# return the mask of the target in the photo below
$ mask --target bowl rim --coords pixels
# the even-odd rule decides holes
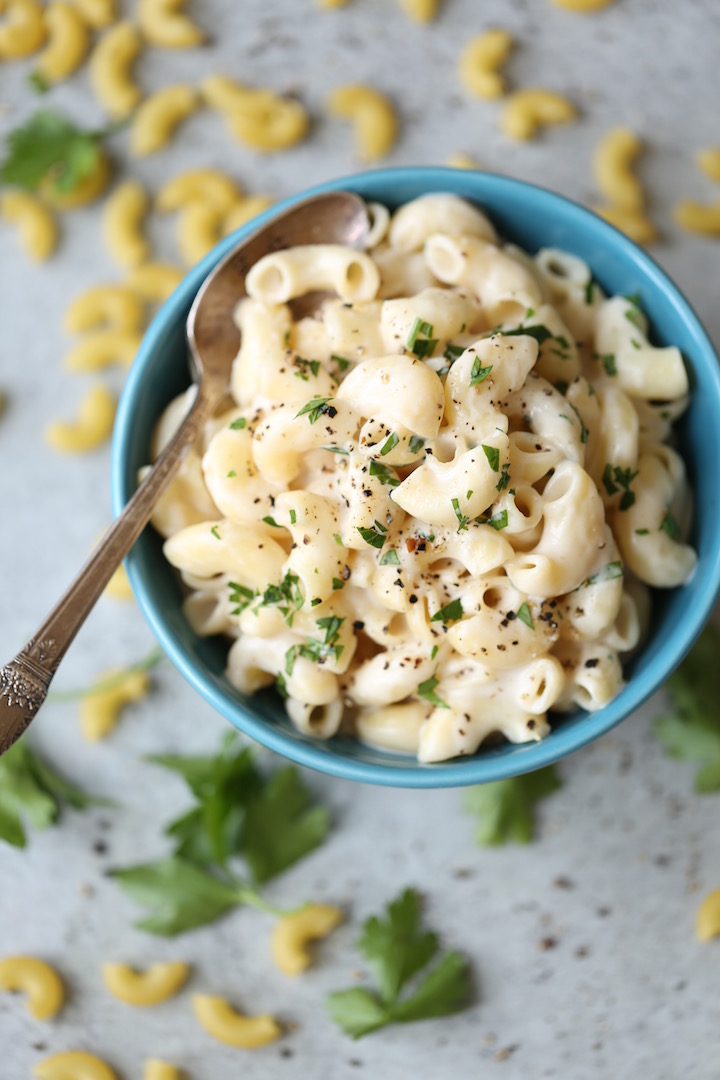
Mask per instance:
[[[587,714],[585,723],[570,726],[560,725],[544,740],[514,746],[512,756],[471,755],[436,764],[388,765],[363,761],[332,753],[332,741],[296,740],[247,710],[240,701],[230,699],[203,672],[201,662],[183,648],[159,609],[131,551],[126,560],[128,576],[140,609],[169,659],[208,703],[242,732],[291,761],[343,779],[404,788],[456,787],[510,778],[555,763],[616,727],[650,697],[686,655],[711,613],[720,585],[720,537],[703,570],[708,587],[652,663],[654,669],[628,681],[618,696],[602,709]],[[373,202],[366,189],[383,185],[388,191],[388,201],[393,202],[392,189],[422,180],[425,192],[451,191],[459,182],[459,173],[472,194],[465,196],[482,204],[482,192],[499,184],[511,192],[528,194],[540,210],[560,211],[567,221],[603,236],[627,263],[674,305],[707,362],[703,365],[720,404],[720,363],[708,335],[689,301],[656,261],[621,232],[576,201],[544,187],[501,174],[436,166],[408,166],[355,173],[320,183],[280,201],[216,245],[201,262],[190,270],[170,297],[163,303],[146,331],[122,393],[113,434],[111,477],[113,514],[119,514],[132,493],[126,460],[130,450],[134,404],[142,389],[146,370],[157,350],[161,349],[167,328],[182,319],[204,278],[225,254],[278,213],[314,194],[346,188]]]

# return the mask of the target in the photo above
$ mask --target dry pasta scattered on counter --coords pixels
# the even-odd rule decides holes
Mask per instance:
[[[242,340],[229,385],[233,406],[214,419],[159,506],[153,521],[166,538],[164,553],[188,587],[185,613],[199,635],[227,634],[231,641],[226,675],[246,695],[277,683],[292,721],[306,736],[326,738],[342,729],[371,744],[417,754],[425,763],[473,753],[488,737],[500,734],[514,742],[542,739],[550,730],[547,713],[605,706],[623,687],[621,655],[637,648],[649,619],[648,587],[678,587],[692,576],[697,556],[682,539],[689,521],[689,494],[683,460],[667,443],[673,421],[688,404],[688,379],[679,349],[651,345],[645,316],[631,299],[605,296],[585,263],[564,251],[543,250],[533,257],[501,241],[482,211],[452,195],[434,194],[409,202],[390,217],[373,207],[373,247],[368,253],[326,244],[268,254],[251,269],[235,316]],[[334,293],[315,314],[294,320],[289,301],[320,288]],[[187,407],[190,392],[170,404],[155,435],[159,449]]]

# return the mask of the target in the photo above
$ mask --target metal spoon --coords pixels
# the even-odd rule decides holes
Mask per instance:
[[[231,316],[235,305],[245,293],[245,276],[254,263],[266,253],[301,244],[337,243],[360,248],[369,226],[364,201],[348,191],[335,191],[306,199],[281,214],[231,251],[204,280],[186,320],[192,374],[198,388],[193,406],[159,458],[62,598],[18,655],[0,671],[0,755],[7,751],[26,729],[44,701],[52,679],[66,651],[112,575],[149,520],[154,506],[179,466],[187,448],[195,442],[206,422],[227,391],[232,363],[241,339]]]

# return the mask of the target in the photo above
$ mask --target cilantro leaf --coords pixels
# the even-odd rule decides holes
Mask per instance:
[[[47,177],[52,178],[55,189],[60,193],[71,191],[82,179],[94,172],[99,163],[101,150],[99,144],[106,131],[91,132],[81,130],[59,113],[49,109],[39,111],[25,124],[9,133],[7,140],[7,153],[0,175],[3,182],[33,190]]]
[[[326,808],[311,805],[310,793],[293,765],[276,771],[266,785],[254,795],[248,804],[242,847],[256,883],[261,884],[276,876],[312,851],[324,841],[330,826],[330,817]]]
[[[388,905],[385,915],[373,916],[365,922],[358,946],[367,960],[377,984],[377,993],[362,987],[331,993],[327,999],[330,1016],[345,1032],[357,1039],[392,1022],[412,1022],[450,1014],[465,1008],[469,1002],[470,992],[469,963],[459,952],[446,953],[415,990],[401,999],[400,995],[408,983],[429,964],[438,953],[439,943],[436,933],[422,929],[420,899],[416,890],[409,888]]]
[[[136,924],[138,928],[157,935],[170,937],[212,922],[226,913],[242,901],[237,889],[190,862],[175,856],[158,861],[113,871],[112,876],[137,904],[150,910],[150,914]]]
[[[660,717],[654,725],[655,734],[672,757],[701,762],[701,767],[695,778],[695,790],[704,793],[720,790],[720,723],[717,707],[720,679],[718,675],[717,658],[720,647],[720,631],[713,624],[708,624],[693,648],[665,685],[673,707],[673,712]]]
[[[81,809],[91,805],[109,805],[108,801],[90,796],[62,777],[49,765],[31,750],[26,739],[21,739],[0,759],[0,839],[18,848],[24,848],[27,843],[24,818],[36,829],[44,829],[55,823],[59,816],[62,803],[66,803],[76,809]]]
[[[479,845],[501,845],[511,841],[528,844],[533,838],[535,829],[534,804],[563,786],[553,765],[535,772],[470,788],[466,791],[463,801],[464,808],[479,818],[476,839]]]

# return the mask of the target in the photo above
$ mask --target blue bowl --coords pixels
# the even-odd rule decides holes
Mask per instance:
[[[163,558],[160,538],[147,527],[127,559],[131,586],[150,625],[172,662],[207,701],[240,730],[288,759],[341,778],[400,787],[450,787],[504,779],[545,766],[582,747],[624,720],[663,683],[691,646],[710,613],[720,584],[720,382],[718,360],[709,339],[687,301],[654,261],[618,231],[582,207],[554,193],[517,180],[481,172],[421,167],[368,172],[324,184],[280,204],[220,243],[185,279],[159,312],[149,328],[130,373],[118,411],[113,444],[112,487],[114,512],[119,513],[135,488],[137,469],[148,461],[152,428],[165,404],[189,384],[185,337],[185,320],[199,286],[218,261],[244,236],[305,195],[344,187],[393,208],[430,191],[449,191],[479,204],[491,218],[502,236],[531,252],[547,245],[564,249],[587,261],[602,287],[611,294],[638,294],[656,344],[675,344],[682,350],[691,376],[691,405],[678,427],[678,438],[695,496],[695,519],[690,540],[700,555],[696,572],[688,586],[665,593],[655,593],[651,636],[634,662],[626,669],[627,686],[608,706],[592,714],[581,711],[557,720],[551,734],[540,743],[495,746],[470,757],[424,766],[411,757],[373,749],[345,736],[326,741],[311,741],[292,727],[276,694],[268,690],[247,699],[223,675],[228,646],[220,639],[199,639],[181,612],[181,592],[174,572]]]

